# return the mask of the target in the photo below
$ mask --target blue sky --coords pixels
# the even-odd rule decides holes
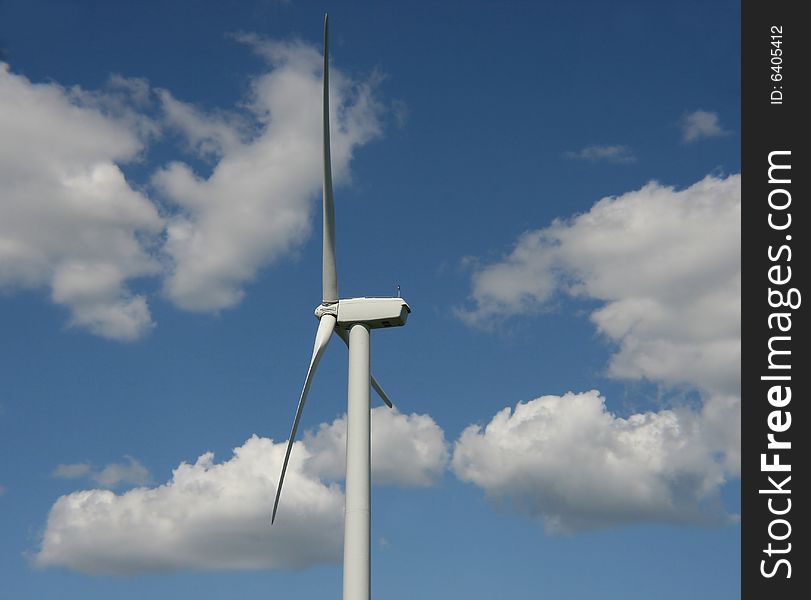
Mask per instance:
[[[219,598],[251,593],[319,598],[339,595],[346,350],[333,341],[318,371],[274,530],[267,528],[281,458],[316,331],[312,311],[320,299],[319,59],[323,13],[330,11],[338,267],[341,296],[394,295],[397,284],[414,310],[406,327],[373,335],[373,370],[398,407],[373,412],[373,591],[377,598],[737,598],[740,594],[740,177],[739,6],[735,3],[440,3],[405,7],[398,3],[228,2],[5,2],[0,10],[0,167],[0,540],[0,579],[8,598]]]

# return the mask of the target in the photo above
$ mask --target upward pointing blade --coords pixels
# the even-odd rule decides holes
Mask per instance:
[[[272,523],[274,523],[283,483],[291,451],[296,435],[304,405],[317,367],[319,362],[335,328],[336,319],[334,315],[326,314],[321,317],[316,335],[313,352],[298,405],[287,447],[273,508]]]
[[[328,38],[328,16],[325,14],[324,29],[324,64],[323,87],[323,250],[322,273],[322,302],[331,303],[339,301],[338,291],[335,249],[335,225],[330,146],[329,103],[329,69]]]

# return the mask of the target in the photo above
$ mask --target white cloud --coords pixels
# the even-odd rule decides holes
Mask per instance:
[[[78,88],[68,90],[54,83],[36,84],[10,72],[6,65],[0,64],[0,277],[0,290],[50,288],[52,300],[70,309],[70,323],[109,338],[125,340],[138,338],[153,325],[145,297],[132,292],[128,284],[133,279],[158,273],[159,266],[149,253],[149,245],[164,225],[151,201],[127,182],[117,164],[136,161],[148,135],[156,133],[148,119],[135,116],[123,107],[127,91],[118,86],[105,101],[104,94],[90,94]]]
[[[484,266],[473,274],[472,307],[458,312],[469,324],[484,325],[512,316],[544,310],[560,291],[571,296],[594,299],[603,303],[590,317],[600,331],[619,346],[610,363],[609,374],[625,378],[646,378],[671,385],[687,384],[718,393],[739,393],[740,350],[740,175],[723,178],[708,177],[681,191],[652,182],[637,191],[600,200],[586,213],[522,235],[511,253],[499,262]]]
[[[247,141],[250,133],[248,123],[236,113],[222,113],[208,114],[198,108],[175,99],[168,90],[160,89],[156,91],[162,107],[166,124],[181,133],[188,143],[188,149],[203,158],[219,159],[227,152],[232,152]]]
[[[317,50],[302,43],[272,43],[246,35],[240,38],[269,60],[270,71],[253,79],[250,97],[233,110],[206,111],[175,99],[169,90],[151,90],[146,80],[113,76],[102,92],[62,87],[55,83],[36,84],[0,66],[0,291],[47,289],[55,303],[68,307],[71,325],[114,340],[135,340],[154,327],[146,296],[132,290],[138,278],[162,278],[165,294],[181,309],[212,312],[238,303],[260,268],[286,255],[309,236],[312,212],[321,184],[321,58]],[[379,79],[375,74],[366,81],[353,81],[336,69],[331,72],[332,154],[336,184],[347,180],[353,151],[381,133],[380,106],[372,94]],[[141,160],[149,141],[162,133],[162,129],[179,131],[186,149],[212,164],[211,174],[204,176],[177,160],[154,172],[151,181],[172,213],[161,217],[155,203],[125,179],[119,165]],[[155,98],[163,112],[160,121],[150,117]]]
[[[410,486],[427,486],[433,484],[442,474],[448,459],[448,450],[443,431],[430,416],[417,414],[405,415],[387,407],[376,407],[371,410],[371,434],[372,478],[375,483],[386,483]],[[345,472],[346,421],[345,415],[329,424],[322,424],[316,432],[306,432],[304,441],[312,453],[304,468],[315,475],[333,480],[342,479]]]
[[[168,224],[166,250],[173,264],[165,283],[165,292],[178,305],[188,310],[211,311],[230,307],[242,299],[244,284],[252,280],[260,267],[272,262],[302,242],[310,230],[310,216],[321,186],[321,56],[314,48],[300,43],[271,43],[244,34],[239,39],[249,44],[272,64],[272,71],[254,79],[246,111],[242,115],[209,114],[173,98],[166,90],[160,94],[168,123],[180,131],[201,156],[218,160],[207,179],[197,174],[186,164],[175,162],[155,174],[154,183],[180,211]],[[349,162],[355,149],[380,134],[379,105],[373,98],[374,79],[362,83],[348,79],[338,70],[331,70],[332,163],[336,182],[347,180]]]
[[[151,479],[150,474],[147,468],[137,460],[130,456],[125,456],[127,462],[123,463],[111,463],[107,465],[100,471],[93,475],[93,479],[99,484],[107,488],[113,487],[124,484],[139,485],[146,485]]]
[[[310,454],[302,444],[296,444],[287,473],[282,505],[276,523],[270,528],[270,516],[276,484],[286,444],[254,436],[234,451],[233,458],[216,464],[212,453],[203,454],[193,464],[181,463],[167,483],[153,488],[136,488],[119,495],[107,490],[85,490],[63,496],[56,501],[50,512],[40,551],[33,558],[38,567],[60,566],[88,574],[132,575],[137,573],[191,569],[236,569],[299,568],[318,563],[338,561],[341,551],[343,494],[337,485],[327,485],[303,473],[301,466]]]
[[[652,381],[667,390],[697,390],[703,403],[700,408],[650,413],[619,419],[605,412],[594,400],[561,400],[548,395],[525,406],[519,419],[504,411],[493,420],[493,434],[467,430],[457,445],[453,464],[458,475],[483,487],[493,498],[510,498],[526,512],[543,516],[552,527],[575,528],[633,518],[616,507],[605,513],[585,496],[612,495],[612,483],[596,474],[580,498],[573,486],[553,492],[546,488],[551,472],[563,477],[563,464],[575,479],[592,477],[591,463],[603,464],[610,455],[614,467],[639,475],[648,495],[634,505],[639,519],[687,520],[702,517],[697,508],[703,493],[711,500],[724,474],[737,475],[740,469],[740,281],[740,175],[723,178],[708,177],[681,191],[652,182],[636,191],[600,200],[586,213],[522,235],[511,253],[500,261],[478,268],[473,275],[472,306],[457,313],[471,325],[492,326],[509,317],[548,310],[560,295],[599,301],[599,306],[589,315],[596,328],[616,348],[608,363],[608,375],[623,379]],[[483,448],[501,452],[511,444],[530,458],[541,446],[554,463],[552,471],[544,471],[545,459],[529,460],[526,477],[536,465],[541,469],[537,479],[525,489],[515,490],[511,474],[504,482],[492,481],[493,463],[486,463]],[[669,456],[684,444],[697,446],[685,473],[639,466],[637,456],[622,449],[628,440],[636,440],[655,424],[662,432],[660,453]],[[578,402],[586,407],[594,431],[580,435],[581,451],[560,454],[547,443],[546,422],[560,423],[579,411]],[[511,443],[501,439],[502,423],[515,425]],[[533,414],[527,425],[517,426],[528,412]]]
[[[61,464],[56,467],[52,473],[52,477],[63,479],[71,479],[88,476],[91,473],[92,469],[91,465],[87,463],[72,463],[68,464]]]
[[[635,162],[636,158],[629,147],[622,145],[592,145],[577,151],[568,151],[564,153],[565,158],[584,160],[595,162],[606,162],[619,164]]]
[[[729,132],[721,128],[718,115],[713,112],[701,110],[697,110],[684,116],[681,122],[683,140],[686,144],[692,142],[702,139],[726,136]]]
[[[217,464],[211,452],[201,455],[194,464],[181,463],[167,483],[154,487],[138,487],[119,495],[107,490],[83,490],[60,497],[51,509],[40,550],[33,558],[37,567],[62,567],[89,574],[133,575],[138,573],[192,569],[291,569],[340,561],[343,531],[343,489],[333,481],[341,478],[343,461],[334,459],[345,454],[342,438],[346,418],[342,418],[297,442],[292,452],[276,522],[270,527],[270,516],[286,444],[254,436],[234,450],[233,458]],[[443,433],[428,416],[391,413],[375,409],[373,420],[373,482],[406,485],[428,485],[441,473],[448,458]],[[102,482],[119,478],[121,472],[107,468],[91,476]],[[62,466],[64,472],[85,476],[92,470],[84,464]]]
[[[89,463],[59,464],[53,472],[51,476],[62,479],[89,478],[105,488],[112,488],[121,485],[145,485],[149,483],[151,478],[148,469],[136,459],[130,456],[125,456],[126,462],[120,463],[111,463],[99,470],[94,470]]]
[[[550,532],[569,532],[624,523],[652,521],[699,523],[725,521],[729,519],[720,507],[718,490],[725,480],[723,469],[713,458],[714,445],[709,438],[700,417],[688,410],[649,412],[618,418],[607,411],[603,399],[596,390],[584,393],[542,397],[501,410],[483,429],[474,425],[464,431],[455,446],[451,467],[460,479],[481,486],[492,503],[542,520]]]

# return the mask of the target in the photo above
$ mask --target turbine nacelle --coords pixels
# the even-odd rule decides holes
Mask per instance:
[[[348,330],[354,324],[364,324],[370,329],[404,326],[411,310],[409,306],[401,297],[360,297],[356,298],[342,299],[337,302],[320,304],[315,311],[315,316],[320,319],[325,315],[332,315],[337,319],[336,327]]]

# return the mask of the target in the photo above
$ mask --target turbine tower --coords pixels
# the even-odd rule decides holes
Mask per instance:
[[[322,303],[314,310],[319,322],[312,355],[291,430],[273,507],[272,524],[275,520],[284,478],[305,402],[318,364],[333,333],[342,339],[349,349],[346,451],[344,565],[343,600],[370,600],[370,445],[370,384],[390,408],[391,402],[370,372],[370,330],[404,325],[411,309],[401,297],[366,297],[339,299],[335,252],[335,225],[330,150],[328,44],[328,17],[325,15],[324,28],[323,124],[323,226]]]

